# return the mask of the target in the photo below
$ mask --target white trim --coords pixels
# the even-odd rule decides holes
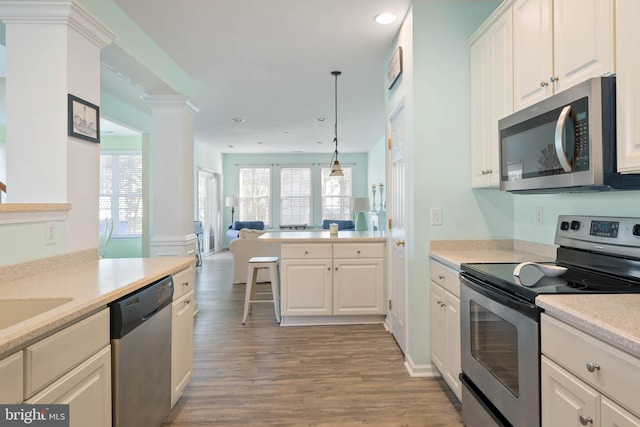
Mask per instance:
[[[282,316],[280,326],[302,326],[325,325],[338,325],[361,324],[382,324],[384,321],[384,315],[343,316],[337,315],[339,316]]]
[[[153,108],[183,108],[187,111],[195,115],[200,111],[200,107],[192,100],[188,96],[180,95],[149,95],[142,98],[147,104]]]
[[[23,204],[10,203],[6,204],[0,204],[0,224],[7,224],[28,223],[54,221],[66,221],[68,218],[68,211],[71,210],[71,205],[66,203],[60,204]]]
[[[412,378],[413,377],[436,377],[440,375],[437,369],[434,365],[430,364],[426,364],[416,365],[413,361],[410,356],[407,355],[405,359],[405,367]]]

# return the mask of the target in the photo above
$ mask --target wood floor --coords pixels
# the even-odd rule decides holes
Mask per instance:
[[[244,327],[241,323],[245,285],[232,285],[232,260],[229,253],[207,256],[197,273],[196,289],[199,311],[195,321],[195,335],[194,376],[182,397],[165,421],[164,426],[462,426],[459,403],[440,378],[411,378],[403,365],[404,359],[392,336],[380,325],[297,327],[279,327],[275,320],[273,305],[257,304]]]

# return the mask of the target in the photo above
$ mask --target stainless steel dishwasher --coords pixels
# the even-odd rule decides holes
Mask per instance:
[[[172,320],[171,303],[174,289],[172,277],[169,276],[111,303],[112,386],[113,427],[159,427],[170,411],[171,385],[171,332]]]

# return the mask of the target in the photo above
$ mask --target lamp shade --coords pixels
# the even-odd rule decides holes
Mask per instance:
[[[239,199],[236,197],[231,196],[227,196],[226,199],[225,203],[226,207],[237,207],[239,204]]]
[[[363,211],[365,212],[370,210],[369,198],[367,197],[357,197],[352,199],[352,207],[356,217],[358,212]]]

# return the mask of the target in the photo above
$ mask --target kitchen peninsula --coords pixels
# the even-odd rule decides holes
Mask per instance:
[[[262,235],[260,239],[280,244],[281,309],[283,326],[298,325],[373,323],[384,323],[386,312],[385,231],[368,232],[348,231],[339,231],[337,235],[333,235],[327,230],[269,232]]]

